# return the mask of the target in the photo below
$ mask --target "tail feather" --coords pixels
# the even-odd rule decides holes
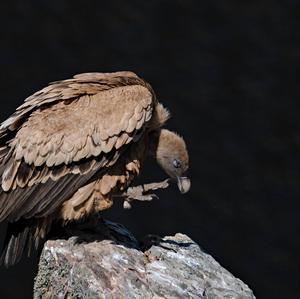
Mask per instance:
[[[34,249],[38,249],[39,245],[44,238],[49,228],[45,226],[45,221],[41,219],[32,218],[30,219],[21,219],[16,222],[10,223],[8,225],[6,236],[2,250],[0,260],[0,265],[4,265],[5,267],[9,267],[19,262],[25,252],[29,258]],[[44,231],[46,227],[47,231]]]

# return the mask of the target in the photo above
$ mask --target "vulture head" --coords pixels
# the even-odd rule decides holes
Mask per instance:
[[[185,175],[189,165],[189,159],[188,154],[185,143],[182,137],[171,131],[164,129],[158,131],[155,137],[155,145],[153,151],[154,156],[161,167],[171,178],[176,180],[179,189],[181,193],[185,193],[189,191],[191,184],[189,179]]]

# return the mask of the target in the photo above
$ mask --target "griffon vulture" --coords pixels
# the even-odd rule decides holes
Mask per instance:
[[[9,266],[17,263],[25,251],[29,256],[33,249],[38,247],[47,234],[53,222],[58,222],[62,225],[108,208],[112,205],[114,197],[124,194],[125,199],[124,206],[129,208],[131,199],[150,199],[146,189],[130,187],[138,174],[145,158],[152,155],[170,178],[177,180],[179,189],[183,193],[188,191],[191,182],[184,175],[188,167],[188,155],[184,140],[175,133],[162,128],[170,113],[159,103],[150,85],[132,72],[116,72],[114,73],[87,73],[76,75],[71,79],[54,82],[26,99],[13,115],[3,122],[0,128],[0,221],[8,221],[7,235],[1,258],[2,264]],[[149,187],[148,192],[157,189]]]

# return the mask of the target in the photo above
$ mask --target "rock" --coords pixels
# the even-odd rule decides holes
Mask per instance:
[[[39,270],[35,280],[34,291],[34,298],[177,298],[255,298],[252,291],[245,284],[219,265],[211,256],[202,251],[200,247],[186,235],[178,233],[174,236],[160,238],[156,236],[149,236],[140,244],[125,227],[102,219],[95,227],[95,223],[73,227],[67,233],[74,236],[68,239],[49,240],[45,244],[40,259]]]

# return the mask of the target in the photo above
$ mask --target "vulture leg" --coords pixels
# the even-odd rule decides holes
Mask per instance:
[[[169,185],[170,179],[166,179],[166,180],[160,182],[154,183],[145,184],[136,186],[130,187],[123,193],[114,196],[124,198],[124,201],[123,206],[126,210],[131,208],[131,202],[135,200],[142,201],[150,201],[154,199],[158,199],[158,196],[152,192],[159,189],[164,189],[168,187]]]
[[[170,184],[171,179],[167,178],[169,179],[165,179],[164,181],[153,183],[144,184],[142,185],[143,191],[144,194],[155,190],[162,189],[166,189]]]

